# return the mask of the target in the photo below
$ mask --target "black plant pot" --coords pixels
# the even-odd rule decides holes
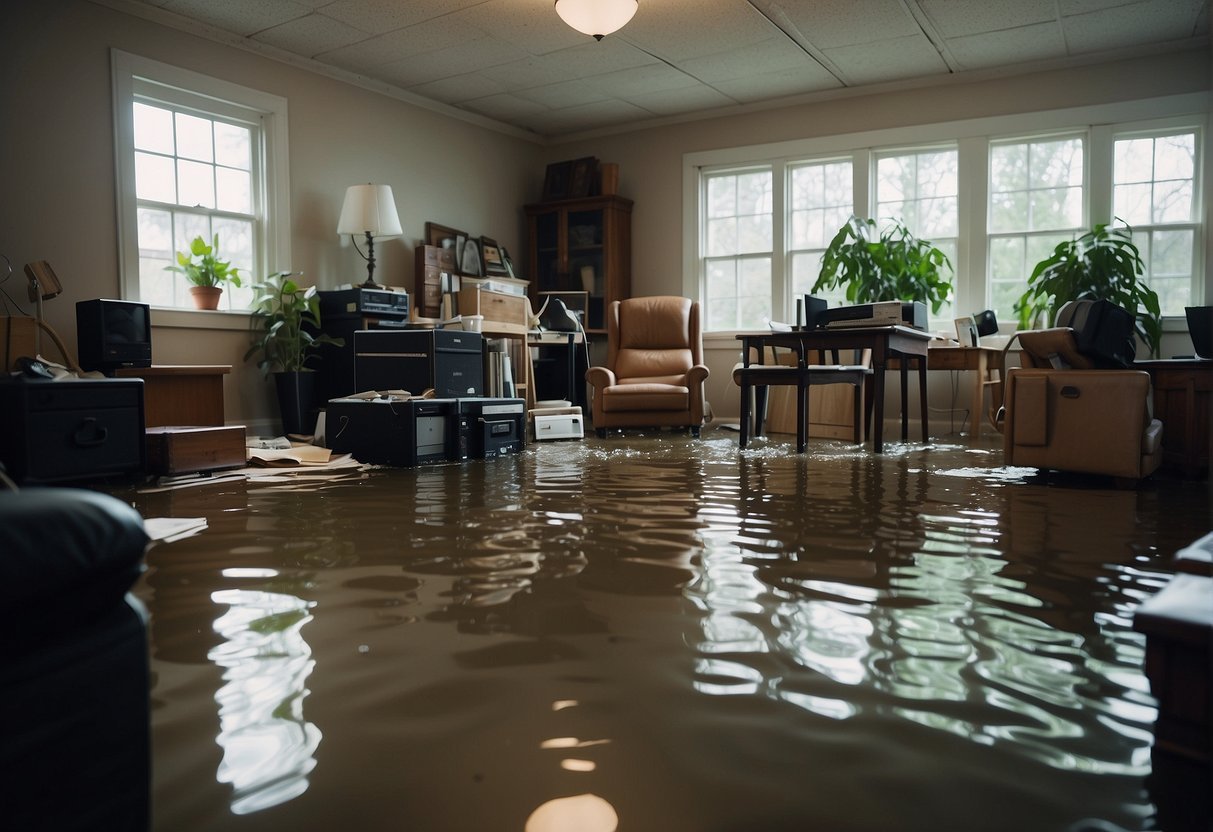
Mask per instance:
[[[309,436],[314,434],[318,412],[317,405],[318,374],[312,371],[280,372],[274,375],[284,433]]]

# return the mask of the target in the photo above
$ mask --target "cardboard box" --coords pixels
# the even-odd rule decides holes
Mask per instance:
[[[149,473],[161,475],[172,475],[241,467],[246,464],[245,426],[158,426],[146,429],[147,466]]]
[[[508,330],[525,334],[529,330],[530,304],[528,297],[485,290],[475,287],[461,289],[459,297],[459,314],[464,315],[483,315],[486,329]]]

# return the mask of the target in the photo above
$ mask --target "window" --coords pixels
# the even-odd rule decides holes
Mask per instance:
[[[1058,243],[1083,233],[1086,227],[1084,216],[1084,144],[1082,136],[1001,141],[990,144],[987,212],[989,236],[987,251],[988,303],[1000,320],[1014,321],[1014,304],[1023,293],[1035,265],[1046,257]]]
[[[124,295],[160,307],[192,307],[185,276],[166,270],[195,237],[218,238],[220,256],[248,276],[262,276],[289,264],[285,129],[287,104],[283,99],[116,51],[114,57],[120,248]],[[252,299],[251,289],[225,285],[220,308],[231,310],[247,309]]]
[[[929,241],[946,254],[953,267],[941,275],[955,286],[959,225],[959,192],[958,151],[954,148],[916,150],[877,156],[876,165],[876,215],[879,226],[892,219],[900,219],[915,237]],[[934,329],[943,322],[951,323],[954,294],[936,315],[928,310]]]
[[[764,328],[772,313],[772,266],[773,244],[772,201],[772,169],[730,171],[708,174],[705,178],[704,223],[705,328],[711,330]]]
[[[822,254],[834,236],[854,213],[853,182],[853,163],[849,160],[827,161],[795,165],[790,168],[790,224],[789,258],[793,299],[809,294],[819,274]],[[845,291],[839,290],[822,294],[832,306],[845,304]]]
[[[1194,267],[1197,259],[1196,132],[1182,132],[1173,134],[1119,137],[1114,142],[1113,209],[1115,216],[1133,227],[1133,237],[1145,264],[1145,282],[1158,294],[1163,315],[1183,316],[1185,306],[1193,305]]]
[[[1015,327],[1014,306],[1035,266],[1058,244],[1116,217],[1131,225],[1146,267],[1145,281],[1159,294],[1164,316],[1182,320],[1185,306],[1206,304],[1205,243],[1202,165],[1207,96],[1191,95],[892,128],[685,154],[684,159],[684,290],[705,303],[705,332],[765,328],[769,319],[794,321],[795,298],[810,290],[819,273],[821,253],[850,214],[883,222],[898,218],[917,236],[938,246],[952,261],[953,302],[930,317],[929,328],[949,334],[953,316],[992,308],[1006,333]],[[826,296],[832,306],[847,302],[840,291]],[[1128,121],[1129,114],[1149,114],[1149,120]]]

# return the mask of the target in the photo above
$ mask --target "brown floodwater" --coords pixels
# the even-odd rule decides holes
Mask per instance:
[[[1144,830],[1156,827],[1150,755],[1156,706],[1142,669],[1145,638],[1131,629],[1133,610],[1172,576],[1171,556],[1210,529],[1209,484],[1159,476],[1136,490],[1115,490],[1107,480],[1008,469],[996,444],[887,444],[885,455],[821,440],[799,456],[785,436],[738,451],[734,433],[706,429],[702,440],[663,431],[536,445],[505,459],[364,472],[323,482],[216,486],[128,496],[145,516],[206,517],[209,527],[193,537],[153,546],[136,593],[150,609],[155,830],[646,830],[708,832],[743,830]]]

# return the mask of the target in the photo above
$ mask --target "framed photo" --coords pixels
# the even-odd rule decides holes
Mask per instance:
[[[567,198],[569,194],[570,177],[572,173],[573,163],[567,161],[547,165],[542,200],[547,201]]]
[[[432,222],[427,221],[425,225],[425,244],[445,248],[455,248],[459,237],[465,237],[467,233]]]
[[[478,242],[474,239],[468,238],[462,244],[459,262],[461,274],[480,277],[483,273]]]
[[[511,257],[508,252],[504,247],[500,247],[500,253],[507,275],[512,278],[518,277],[516,276]]]
[[[502,251],[495,240],[482,236],[480,240],[480,250],[484,273],[490,275],[508,276],[509,272],[506,266]]]
[[[597,173],[598,161],[597,157],[584,157],[571,162],[572,167],[568,190],[568,197],[584,197],[589,196]]]
[[[977,325],[972,315],[967,317],[959,317],[954,319],[957,335],[957,339],[960,346],[965,347],[976,347],[980,344]]]

